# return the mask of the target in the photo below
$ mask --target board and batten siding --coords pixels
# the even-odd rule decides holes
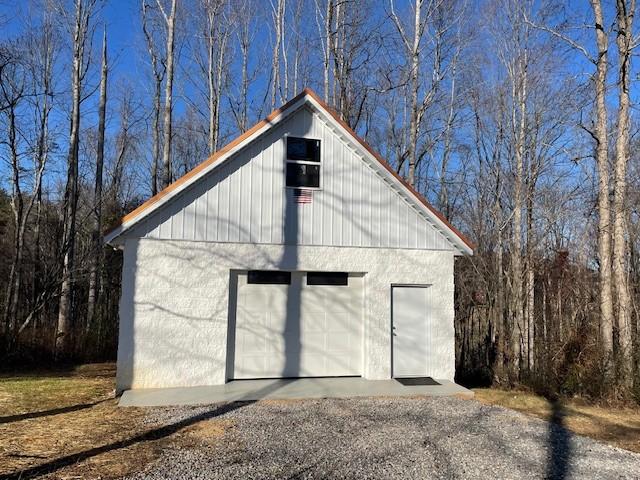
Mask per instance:
[[[129,231],[127,236],[160,239],[233,243],[288,244],[351,247],[363,247],[454,250],[453,244],[409,199],[386,178],[381,165],[372,163],[358,152],[352,141],[336,132],[319,112],[304,105],[198,181]],[[284,171],[287,135],[321,140],[321,189],[313,191],[311,204],[297,204],[293,198],[293,190],[285,187]]]

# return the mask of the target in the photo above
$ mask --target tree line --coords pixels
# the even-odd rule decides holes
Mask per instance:
[[[459,382],[528,386],[556,394],[580,394],[594,398],[638,399],[640,391],[639,319],[640,289],[640,162],[636,150],[635,98],[637,90],[635,0],[526,1],[357,0],[139,0],[126,6],[98,0],[31,0],[16,8],[0,4],[0,245],[4,253],[0,262],[2,357],[7,362],[54,360],[86,361],[113,358],[116,350],[121,254],[103,244],[102,235],[119,217],[159,191],[307,86],[313,88],[346,122],[380,152],[403,177],[476,242],[475,256],[456,260],[456,362]]]

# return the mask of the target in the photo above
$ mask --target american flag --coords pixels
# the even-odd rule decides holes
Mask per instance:
[[[312,202],[313,194],[313,190],[303,189],[295,189],[293,192],[294,199],[296,203],[303,204]]]

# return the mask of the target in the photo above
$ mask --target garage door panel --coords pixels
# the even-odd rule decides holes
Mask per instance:
[[[302,324],[300,328],[302,332],[321,332],[325,331],[326,316],[323,311],[316,312],[315,310],[311,312],[302,312],[305,320]]]
[[[327,300],[332,304],[331,308],[335,310],[349,311],[353,308],[353,304],[356,300],[355,296],[355,292],[351,289],[340,287],[326,287],[329,289],[326,293]]]
[[[326,315],[326,330],[332,332],[349,332],[360,326],[357,324],[352,324],[351,319],[354,315],[346,312],[331,312]]]
[[[247,355],[242,358],[241,362],[241,366],[242,370],[250,374],[253,372],[260,372],[265,370],[265,359],[264,355],[257,356],[253,356]]]
[[[286,348],[286,344],[283,335],[270,335],[270,336],[267,342],[267,352],[271,354],[283,354]]]
[[[298,376],[337,376],[361,374],[361,338],[363,303],[362,277],[349,277],[349,286],[306,285],[305,273],[293,272],[290,285],[248,284],[246,275],[240,274],[238,278],[238,302],[237,306],[234,378],[270,378]]]
[[[300,311],[304,313],[324,313],[325,309],[325,295],[320,292],[314,292],[310,287],[306,287],[301,290],[300,296]]]
[[[288,376],[291,374],[289,372],[285,372],[285,366],[284,357],[279,356],[266,359],[265,363],[266,367],[264,371],[258,371],[253,373],[253,378],[270,377]]]
[[[350,365],[351,359],[349,355],[336,355],[326,359],[327,361],[326,368],[330,370],[336,372],[336,376],[343,376],[350,375]]]
[[[314,350],[320,351],[324,351],[326,342],[325,339],[327,335],[323,332],[303,332],[301,336],[300,341],[301,348],[309,352],[314,352]]]
[[[327,349],[332,352],[349,352],[352,347],[352,341],[351,337],[343,334],[335,333],[328,333],[327,336]]]
[[[260,354],[265,355],[268,351],[267,346],[267,342],[265,336],[260,334],[256,332],[244,332],[241,336],[242,347],[247,354]]]

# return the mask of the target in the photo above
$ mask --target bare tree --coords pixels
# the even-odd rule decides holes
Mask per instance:
[[[566,35],[559,30],[536,24],[527,19],[527,23],[552,35],[568,45],[595,66],[595,71],[592,77],[594,96],[594,119],[592,128],[582,125],[595,142],[594,153],[598,178],[597,197],[598,224],[597,231],[597,244],[599,267],[599,315],[600,344],[603,354],[603,372],[606,380],[611,380],[614,356],[613,345],[613,331],[614,323],[611,231],[611,208],[609,196],[610,182],[608,147],[607,103],[606,105],[607,89],[608,55],[609,41],[605,26],[601,0],[590,0],[593,17],[597,55],[591,55],[587,48]]]
[[[220,133],[220,112],[222,92],[223,77],[225,70],[227,44],[230,34],[229,28],[224,24],[228,21],[221,15],[225,4],[224,0],[204,0],[204,9],[206,16],[206,24],[207,62],[208,108],[209,114],[208,141],[209,153],[217,151]]]
[[[326,0],[326,6],[321,29],[320,22],[318,22],[318,30],[322,32],[322,36],[325,41],[321,43],[323,56],[323,98],[326,103],[329,103],[329,97],[330,93],[329,89],[330,83],[330,61],[332,38],[332,18],[334,10],[334,4],[333,0]],[[316,1],[316,19],[321,18],[320,8],[317,0]]]
[[[633,44],[633,22],[636,6],[635,0],[616,0],[617,23],[616,42],[618,54],[618,112],[615,154],[613,211],[614,217],[613,242],[613,276],[615,284],[617,311],[616,327],[618,331],[620,351],[621,384],[630,389],[633,384],[632,332],[627,259],[628,255],[627,234],[627,173],[629,160],[630,126],[630,75]]]
[[[443,137],[443,150],[439,176],[440,183],[438,194],[438,202],[440,211],[444,214],[446,218],[450,219],[453,212],[453,208],[452,201],[449,189],[449,177],[448,173],[452,152],[452,147],[455,123],[457,119],[458,88],[458,63],[462,54],[463,44],[462,38],[463,34],[462,22],[459,19],[456,23],[456,29],[454,51],[451,61],[450,68],[450,77],[449,96]],[[465,13],[467,4],[463,4],[459,15],[462,17]]]
[[[148,13],[150,7],[146,0],[142,0],[142,25],[149,57],[151,62],[154,88],[153,92],[152,131],[152,156],[151,183],[151,191],[154,196],[158,191],[159,182],[158,175],[158,168],[160,161],[160,123],[161,101],[161,90],[166,71],[166,62],[164,57],[162,57],[155,45],[155,40],[151,23]]]
[[[286,0],[278,0],[276,5],[272,4],[274,31],[275,35],[273,51],[271,75],[271,107],[273,110],[276,106],[277,100],[277,94],[280,89],[280,51],[282,43],[282,39],[284,24],[284,20],[286,5]]]
[[[595,154],[598,173],[598,253],[600,265],[600,294],[601,338],[602,346],[605,356],[605,376],[610,376],[610,363],[613,359],[613,303],[611,249],[610,211],[609,194],[610,183],[609,176],[607,109],[606,105],[608,42],[607,34],[604,30],[604,22],[602,8],[600,0],[590,0],[593,11],[598,55],[595,60],[596,70],[593,80],[595,92],[595,123],[592,135],[596,143]]]
[[[249,62],[250,48],[252,40],[251,29],[251,22],[252,18],[250,15],[246,15],[246,11],[250,9],[246,3],[236,17],[238,25],[237,31],[238,47],[240,49],[241,61],[241,77],[239,91],[239,98],[235,105],[232,105],[232,109],[236,122],[238,128],[240,132],[245,132],[248,128],[249,84],[250,86],[249,71]]]
[[[418,189],[418,170],[423,160],[432,157],[436,146],[444,137],[447,128],[436,127],[435,121],[425,126],[425,120],[435,119],[438,114],[426,115],[430,109],[439,109],[442,102],[441,93],[443,81],[451,72],[455,63],[455,52],[452,59],[447,57],[447,50],[455,51],[455,47],[451,48],[456,41],[454,25],[460,20],[460,7],[456,4],[446,4],[442,2],[426,2],[419,0],[413,2],[413,21],[411,27],[405,25],[396,10],[394,1],[390,0],[390,10],[389,14],[399,36],[405,62],[402,81],[406,89],[406,114],[408,126],[402,134],[407,137],[402,143],[402,148],[397,158],[396,167],[400,173],[408,163],[406,171],[407,181]]]
[[[504,60],[510,80],[512,105],[511,112],[511,126],[514,145],[514,169],[512,245],[510,250],[511,278],[512,285],[510,297],[511,333],[511,370],[514,378],[518,377],[523,354],[525,333],[524,322],[522,255],[522,227],[524,164],[527,124],[527,98],[529,57],[528,46],[528,26],[522,22],[519,15],[515,13],[511,19],[514,32],[513,43],[515,50],[510,58]]]
[[[376,76],[371,74],[378,69],[372,64],[383,43],[377,32],[377,25],[369,23],[371,18],[367,15],[367,3],[346,0],[339,2],[334,2],[327,14],[329,21],[328,43],[320,45],[322,49],[327,48],[329,53],[325,58],[332,63],[331,73],[324,77],[329,80],[326,94],[330,97],[328,103],[336,109],[342,119],[353,129],[358,129],[360,122],[370,114],[368,101],[371,93],[383,90],[376,86]],[[362,135],[367,136],[366,131]]]
[[[417,151],[418,133],[420,117],[420,108],[418,103],[420,52],[421,52],[420,45],[426,24],[422,14],[422,8],[423,0],[415,0],[413,5],[414,13],[413,31],[411,38],[405,31],[405,29],[395,12],[393,0],[390,0],[391,16],[400,35],[408,57],[410,58],[409,80],[410,88],[409,139],[407,155],[409,166],[407,179],[410,185],[415,185],[415,174],[417,158]]]
[[[140,122],[140,116],[137,112],[138,108],[137,103],[133,94],[126,86],[122,86],[119,104],[119,128],[115,136],[115,151],[110,174],[111,182],[110,188],[111,192],[112,201],[115,205],[119,196],[124,196],[125,181],[126,181],[125,175],[127,160],[135,153],[137,144],[136,139],[138,136],[136,130],[136,124]]]
[[[163,165],[162,188],[168,186],[172,181],[171,154],[172,131],[173,89],[175,55],[174,51],[175,45],[175,34],[176,14],[177,0],[171,0],[171,9],[168,14],[163,7],[162,0],[157,0],[157,4],[161,12],[166,24],[166,79],[165,88],[164,111],[163,144]]]
[[[72,105],[67,167],[67,182],[64,199],[64,215],[63,219],[64,229],[62,247],[63,254],[60,298],[56,334],[56,351],[58,355],[62,354],[66,351],[68,336],[72,318],[72,291],[76,234],[76,220],[78,196],[78,169],[82,87],[88,67],[88,60],[85,51],[90,39],[90,23],[96,0],[75,0],[75,17],[73,22],[72,39],[72,78],[71,82],[72,100]]]
[[[28,213],[33,204],[34,196],[30,199],[27,207],[25,209],[25,201],[21,187],[21,167],[20,162],[21,154],[19,145],[17,112],[21,103],[26,99],[26,77],[23,66],[18,58],[17,47],[11,53],[5,50],[4,55],[3,67],[0,71],[0,105],[6,121],[7,137],[6,144],[9,154],[9,161],[11,168],[11,208],[14,219],[14,254],[10,270],[5,303],[3,329],[6,341],[14,335],[16,326],[21,282],[22,262],[24,247],[24,235]]]
[[[53,73],[58,45],[58,40],[53,24],[51,8],[44,9],[42,23],[37,27],[38,33],[32,36],[30,41],[31,73],[34,93],[33,102],[34,109],[37,120],[37,126],[35,154],[35,195],[34,248],[33,291],[34,309],[39,307],[38,300],[45,299],[41,288],[43,284],[42,273],[41,230],[43,203],[42,194],[42,184],[45,168],[52,148],[50,139],[49,124],[49,118],[53,105],[52,99],[54,94]]]
[[[91,250],[89,274],[89,289],[87,305],[86,333],[90,332],[94,318],[97,299],[99,288],[100,270],[102,262],[102,212],[103,200],[102,196],[105,135],[108,67],[107,58],[107,35],[105,30],[103,36],[102,59],[99,106],[98,111],[99,119],[96,158],[96,166],[93,205],[93,230],[91,236]]]
[[[293,73],[292,88],[293,94],[297,94],[299,90],[300,70],[303,52],[303,36],[301,30],[302,25],[301,21],[303,17],[304,2],[298,2],[294,11],[293,26],[293,52],[294,58]],[[288,89],[286,95],[289,99],[290,97]]]

